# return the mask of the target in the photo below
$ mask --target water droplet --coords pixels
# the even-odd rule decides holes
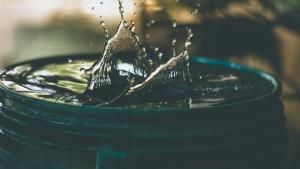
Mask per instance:
[[[161,51],[158,55],[160,59],[162,59],[160,58],[164,55],[163,54]]]
[[[172,27],[175,28],[177,27],[177,22],[173,22]]]
[[[134,26],[132,26],[131,29],[132,32],[134,32],[136,27]]]
[[[152,19],[153,20],[151,20],[148,22],[146,24],[147,27],[151,27],[152,25],[156,23],[156,21]]]
[[[94,7],[90,8],[93,10],[96,8]]]
[[[146,48],[144,46],[142,49],[143,52],[146,52]]]
[[[175,39],[172,40],[172,45],[175,46],[177,42],[177,40]]]
[[[71,63],[74,61],[70,58],[68,58],[68,62]]]
[[[194,15],[198,14],[199,13],[199,9],[193,9],[195,10],[191,11],[191,14]]]
[[[178,40],[174,39],[172,41],[172,47],[173,57],[176,56],[176,45],[177,41]]]
[[[150,37],[151,36],[147,33],[145,36],[146,39],[149,39]]]
[[[103,1],[100,1],[101,6],[103,3]]]

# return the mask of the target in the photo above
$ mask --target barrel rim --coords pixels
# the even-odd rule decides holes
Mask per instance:
[[[241,101],[240,102],[209,106],[205,107],[189,108],[156,108],[152,109],[134,108],[110,107],[89,106],[85,105],[79,105],[64,103],[57,103],[39,99],[23,95],[20,94],[7,88],[0,82],[0,95],[4,98],[11,98],[14,100],[18,100],[24,103],[36,106],[53,110],[64,110],[69,112],[72,111],[79,111],[83,113],[105,113],[103,114],[112,113],[138,113],[138,114],[151,112],[152,113],[175,112],[185,112],[193,110],[210,110],[219,109],[230,108],[238,106],[242,106],[258,102],[272,98],[279,98],[281,91],[281,84],[279,79],[273,75],[262,70],[226,60],[215,59],[199,56],[194,56],[190,60],[198,63],[205,64],[221,66],[226,68],[230,68],[253,74],[269,81],[273,84],[273,88],[271,92],[261,96]],[[93,54],[83,54],[63,55],[30,60],[10,65],[0,71],[0,77],[7,69],[32,62],[37,62],[41,60],[60,60],[66,57],[74,59],[79,58],[85,57],[87,59],[94,58],[100,54],[91,53]]]

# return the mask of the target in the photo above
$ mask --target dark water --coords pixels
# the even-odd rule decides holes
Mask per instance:
[[[174,81],[168,81],[165,83],[159,83],[129,96],[122,97],[114,103],[105,105],[106,106],[132,108],[193,108],[240,102],[266,95],[270,93],[274,88],[272,82],[257,75],[223,67],[191,62],[191,71],[192,83],[189,88],[183,87]],[[30,62],[7,68],[0,76],[0,83],[3,87],[25,96],[52,102],[80,105],[102,106],[107,101],[98,99],[91,95],[85,94],[84,95],[89,77],[79,69],[83,68],[89,68],[94,62],[97,57],[86,56],[82,56],[84,57],[47,59]],[[110,90],[118,90],[118,86],[111,86]]]

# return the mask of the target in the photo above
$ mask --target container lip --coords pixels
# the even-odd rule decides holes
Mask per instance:
[[[199,56],[195,56],[191,58],[191,61],[198,63],[204,64],[222,66],[220,67],[230,68],[253,74],[269,81],[273,84],[273,88],[271,92],[267,94],[257,97],[234,103],[215,105],[205,107],[193,108],[156,108],[152,109],[134,108],[110,107],[103,107],[80,105],[71,104],[63,103],[57,103],[34,98],[20,94],[7,88],[0,82],[0,97],[7,97],[11,98],[18,99],[27,104],[31,103],[40,107],[45,107],[49,109],[58,110],[80,110],[81,112],[100,113],[112,113],[110,112],[119,113],[129,113],[166,112],[175,112],[179,111],[182,112],[194,110],[210,110],[222,108],[228,108],[245,105],[268,99],[270,98],[279,97],[281,92],[281,85],[280,80],[273,75],[269,73],[263,71],[259,69],[236,63],[230,61],[210,58]],[[0,77],[6,69],[31,62],[36,61],[47,59],[60,59],[67,56],[63,55],[61,56],[51,57],[31,60],[11,65],[1,70],[0,71]],[[86,59],[93,58],[97,55],[94,53],[92,54],[84,54],[66,55],[70,58],[80,58],[84,56]]]

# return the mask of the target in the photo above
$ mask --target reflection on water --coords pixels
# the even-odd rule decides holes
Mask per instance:
[[[225,104],[241,102],[263,96],[268,94],[274,90],[274,85],[271,81],[262,78],[256,75],[220,66],[219,67],[201,63],[191,62],[191,74],[192,82],[190,88],[183,88],[180,84],[175,82],[177,79],[155,84],[151,87],[142,89],[138,92],[120,98],[108,106],[124,107],[129,108],[141,108],[145,109],[152,108],[196,108],[221,104]],[[108,101],[98,99],[106,93],[98,92],[99,97],[96,98],[91,95],[84,94],[86,89],[89,77],[83,72],[79,70],[83,67],[88,67],[92,65],[94,60],[72,58],[72,62],[68,62],[68,58],[57,58],[59,59],[42,60],[23,64],[9,68],[0,75],[0,82],[4,87],[26,96],[48,101],[78,105],[90,105],[99,106]],[[110,86],[111,90],[118,90],[118,86]],[[122,79],[113,79],[117,81]],[[87,55],[86,57],[92,57]]]

